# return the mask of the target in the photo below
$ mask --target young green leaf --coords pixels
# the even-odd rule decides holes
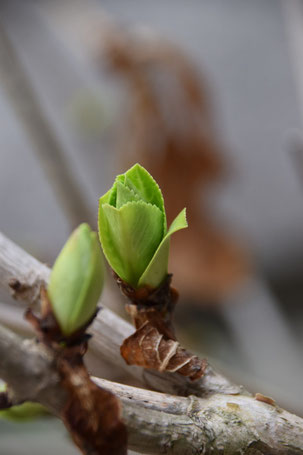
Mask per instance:
[[[163,234],[163,215],[157,207],[142,201],[133,201],[126,204],[119,209],[106,204],[103,205],[100,214],[100,223],[102,223],[102,229],[100,232],[101,242],[103,246],[104,253],[110,265],[123,280],[135,287],[139,278],[147,266],[151,257],[155,252]]]
[[[171,225],[167,233],[161,242],[149,264],[140,278],[138,284],[139,287],[146,285],[153,287],[158,287],[163,280],[163,276],[167,274],[170,239],[171,235],[179,230],[186,228],[188,226],[186,218],[186,209],[184,208],[174,220]]]
[[[160,189],[157,183],[152,177],[143,167],[136,163],[130,170],[125,173],[125,185],[134,191],[140,198],[140,199],[145,201],[156,206],[165,214],[164,200]],[[165,218],[165,230],[166,228],[166,216]]]
[[[128,202],[131,202],[140,200],[140,196],[131,189],[124,185],[119,181],[117,181],[116,184],[116,191],[117,189],[116,198],[116,208],[118,209],[120,208]]]
[[[110,190],[100,198],[99,209],[99,237],[106,258],[113,269],[121,279],[135,288],[143,286],[158,287],[167,275],[167,269],[169,250],[169,239],[172,233],[187,226],[185,215],[185,210],[181,212],[172,224],[167,233],[166,216],[163,197],[160,188],[148,172],[140,165],[136,164],[124,174],[118,176]]]

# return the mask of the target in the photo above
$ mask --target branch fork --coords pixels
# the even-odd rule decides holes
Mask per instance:
[[[145,453],[164,453],[172,455],[186,454],[191,455],[202,453],[206,455],[230,455],[238,453],[245,455],[294,455],[303,454],[303,419],[280,408],[260,395],[253,397],[243,387],[233,383],[208,365],[203,376],[199,379],[192,381],[188,378],[175,373],[168,373],[127,366],[119,354],[119,347],[125,338],[131,335],[132,327],[127,323],[104,307],[96,317],[90,330],[94,336],[90,341],[90,347],[100,358],[110,362],[129,378],[135,378],[144,386],[167,393],[159,393],[141,388],[132,387],[98,378],[91,378],[101,389],[114,393],[122,402],[122,417],[128,432],[128,445],[130,449]],[[10,398],[19,401],[28,400],[40,402],[56,415],[62,416],[65,408],[67,413],[74,413],[73,407],[67,407],[69,391],[61,385],[65,372],[64,367],[60,378],[49,349],[34,340],[23,340],[7,329],[0,326],[0,377],[10,385]],[[40,288],[42,278],[46,285],[50,270],[33,258],[0,233],[0,288],[10,292],[9,282],[13,278],[24,284],[29,284],[28,292],[19,296],[26,304],[30,304]],[[72,386],[80,383],[79,396],[82,390],[78,374]],[[91,451],[93,455],[99,453]],[[2,396],[2,400],[8,399]]]
[[[127,433],[126,428],[121,418],[121,407],[119,399],[111,392],[103,389],[92,381],[83,362],[83,358],[87,350],[89,336],[85,331],[98,313],[98,310],[86,325],[70,336],[64,336],[54,315],[51,304],[44,286],[40,289],[41,303],[41,316],[36,316],[29,307],[25,313],[25,318],[33,327],[37,336],[36,342],[42,349],[48,353],[50,363],[49,367],[57,376],[58,384],[65,396],[64,403],[60,406],[59,415],[68,430],[74,442],[80,449],[84,455],[125,455],[127,450]],[[0,396],[0,408],[4,409],[16,405],[16,400],[9,398],[9,390]]]

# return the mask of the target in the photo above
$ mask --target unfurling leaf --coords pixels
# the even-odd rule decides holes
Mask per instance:
[[[162,240],[157,250],[149,264],[140,278],[139,283],[139,287],[147,285],[153,288],[158,286],[163,280],[163,269],[162,264],[167,264],[167,260],[169,251],[170,236],[174,233],[183,228],[187,227],[186,215],[186,211],[184,208],[175,219],[172,223],[168,231]]]
[[[96,233],[91,231],[90,227],[87,224],[83,223],[74,231],[64,246],[56,260],[51,273],[49,285],[47,291],[53,312],[62,332],[65,336],[69,336],[87,324],[94,314],[96,310],[97,303],[103,287],[104,279],[104,264]]]
[[[137,163],[129,171],[117,177],[112,188],[100,199],[99,210],[99,236],[104,253],[111,267],[120,278],[135,289],[145,286],[156,288],[161,284],[167,275],[170,236],[175,232],[186,227],[185,208],[173,222],[169,230],[167,232],[166,216],[162,194],[157,184],[148,172]]]

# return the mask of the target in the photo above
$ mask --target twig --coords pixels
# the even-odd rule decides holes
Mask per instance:
[[[219,453],[231,453],[288,454],[303,453],[303,420],[282,410],[261,395],[256,399],[250,396],[240,394],[241,388],[232,384],[226,379],[209,368],[202,380],[191,383],[176,375],[162,375],[158,373],[145,372],[139,376],[140,368],[125,367],[119,356],[118,348],[122,339],[132,331],[131,326],[104,308],[93,327],[94,338],[99,354],[145,381],[151,386],[163,390],[196,394],[188,398],[165,395],[112,383],[108,381],[96,379],[97,384],[112,391],[122,399],[124,419],[128,427],[130,448],[148,453],[210,453],[214,454]],[[58,414],[65,399],[64,394],[58,385],[58,379],[51,366],[51,360],[41,348],[31,341],[22,341],[6,329],[0,329],[0,376],[10,383],[17,400],[32,399],[40,402]],[[28,303],[37,298],[37,292],[42,282],[48,279],[49,269],[41,264],[2,235],[0,235],[0,287],[9,290],[13,287],[15,294]]]
[[[207,399],[200,399],[193,396],[187,397],[174,397],[170,395],[143,390],[132,387],[114,383],[101,379],[93,378],[96,383],[116,394],[123,402],[123,415],[128,425],[129,431],[131,422],[130,443],[135,450],[142,450],[142,439],[147,442],[154,451],[148,453],[199,454],[259,454],[279,454],[283,455],[298,454],[303,452],[303,441],[302,428],[303,420],[277,407],[266,404],[251,397],[241,395],[235,396],[215,394]],[[128,417],[133,412],[133,421]],[[138,414],[134,412],[136,405],[138,409]],[[292,428],[288,426],[291,422]]]
[[[33,329],[23,317],[25,311],[20,307],[15,305],[11,305],[11,303],[4,303],[0,302],[0,324],[1,324],[9,328],[16,333],[18,333],[28,337],[33,336]]]
[[[56,413],[64,400],[64,391],[57,388],[58,378],[56,372],[50,371],[49,367],[51,360],[49,353],[45,350],[33,340],[23,340],[8,329],[0,325],[0,377],[9,384],[11,392],[11,400],[13,403],[26,401],[39,401],[47,406],[52,412]]]
[[[156,390],[179,395],[185,395],[194,394],[199,397],[214,392],[235,394],[244,392],[243,387],[233,383],[212,368],[208,366],[205,374],[200,380],[192,381],[181,376],[177,373],[162,373],[133,366],[128,366],[120,355],[120,347],[124,339],[134,331],[132,326],[107,308],[102,308],[89,332],[94,335],[90,343],[91,348],[101,358],[113,364],[131,378],[141,381],[143,385]],[[48,282],[50,269],[38,261],[0,233],[0,286],[8,292],[12,292],[15,297],[30,305],[33,301],[37,301],[41,285]],[[101,299],[106,301],[106,295]]]
[[[223,454],[233,454],[237,453],[248,454],[303,454],[303,420],[273,405],[245,396],[234,396],[215,394],[206,399],[194,397],[176,397],[113,383],[109,381],[94,378],[95,383],[114,393],[123,401],[123,418],[128,428],[130,448],[148,453],[186,454]],[[65,391],[61,387],[51,356],[43,350],[42,346],[30,341],[23,341],[11,332],[0,326],[0,377],[8,381],[14,395],[21,401],[30,399],[41,403],[57,415],[61,413],[66,401]]]

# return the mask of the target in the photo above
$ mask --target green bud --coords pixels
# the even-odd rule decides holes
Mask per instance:
[[[23,403],[4,410],[0,410],[0,419],[3,419],[15,422],[24,422],[42,417],[48,415],[49,413],[45,407],[38,403],[30,402],[25,402]]]
[[[11,408],[0,410],[0,419],[3,419],[19,423],[28,421],[37,418],[50,414],[45,407],[38,403],[26,402],[19,405],[12,406]],[[0,384],[0,392],[6,391],[6,384]]]
[[[63,334],[68,336],[75,332],[86,324],[94,314],[104,283],[104,264],[96,232],[91,231],[90,227],[87,224],[83,223],[74,231],[64,246],[56,260],[51,273],[49,285],[47,290],[54,314]]]
[[[160,188],[149,173],[140,165],[136,164],[124,174],[117,176],[112,188],[100,199],[99,208],[99,237],[106,258],[112,268],[119,277],[134,288],[145,286],[155,288],[159,286],[167,274],[170,237],[174,232],[187,227],[185,208],[181,211],[167,231],[166,216],[163,197]]]

